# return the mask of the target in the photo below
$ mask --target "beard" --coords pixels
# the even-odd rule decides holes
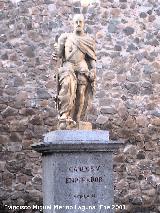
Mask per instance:
[[[76,32],[82,32],[84,30],[80,27],[77,27],[76,30]]]

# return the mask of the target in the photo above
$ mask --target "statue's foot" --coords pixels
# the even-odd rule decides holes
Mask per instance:
[[[60,117],[59,122],[59,129],[64,130],[69,129],[67,130],[77,128],[77,124],[76,121],[75,121],[70,117],[65,118],[67,117]]]
[[[70,116],[67,120],[67,124],[69,125],[67,125],[69,129],[76,128],[77,126],[77,124]]]
[[[60,120],[59,123],[59,129],[63,130],[67,129],[67,127],[66,120]]]

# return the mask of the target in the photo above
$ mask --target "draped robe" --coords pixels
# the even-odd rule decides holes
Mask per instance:
[[[79,82],[78,79],[78,75],[80,74],[86,77],[87,82],[85,94],[85,99],[83,108],[81,116],[81,119],[83,119],[86,113],[87,108],[90,104],[93,94],[95,85],[95,81],[90,82],[89,77],[88,77],[92,67],[91,66],[90,61],[92,60],[96,60],[95,49],[95,44],[93,39],[86,35],[82,36],[76,36],[76,35],[72,33],[68,33],[64,35],[66,35],[66,39],[62,41],[64,42],[63,46],[62,43],[61,38],[59,41],[63,47],[62,54],[62,65],[59,69],[58,76],[58,86],[57,90],[58,94],[57,101],[58,99],[58,108],[60,116],[61,117],[65,112],[71,119],[75,120],[79,105],[77,89],[77,86]],[[72,59],[76,53],[76,51],[70,52],[70,54],[65,55],[66,42],[67,44],[68,38],[71,45],[76,45],[77,51],[83,53],[85,60],[87,64],[87,69],[80,69],[77,65],[72,62],[71,63]]]

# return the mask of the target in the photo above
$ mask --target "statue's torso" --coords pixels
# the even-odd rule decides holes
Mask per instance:
[[[74,40],[76,37],[75,35],[71,34],[69,34],[66,40],[65,45],[65,55],[66,61],[68,61],[74,64],[78,64],[80,62],[85,60],[85,54],[74,44]]]

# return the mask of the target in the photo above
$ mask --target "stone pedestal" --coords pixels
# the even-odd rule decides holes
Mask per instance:
[[[42,153],[43,171],[43,187],[44,213],[78,213],[82,212],[91,213],[115,212],[112,210],[113,200],[113,195],[112,152],[116,150],[120,143],[116,142],[109,142],[109,133],[106,131],[96,130],[98,131],[82,130],[75,130],[77,131],[68,130],[58,131],[51,132],[45,135],[44,143],[39,144],[35,144],[31,147],[37,151]]]

